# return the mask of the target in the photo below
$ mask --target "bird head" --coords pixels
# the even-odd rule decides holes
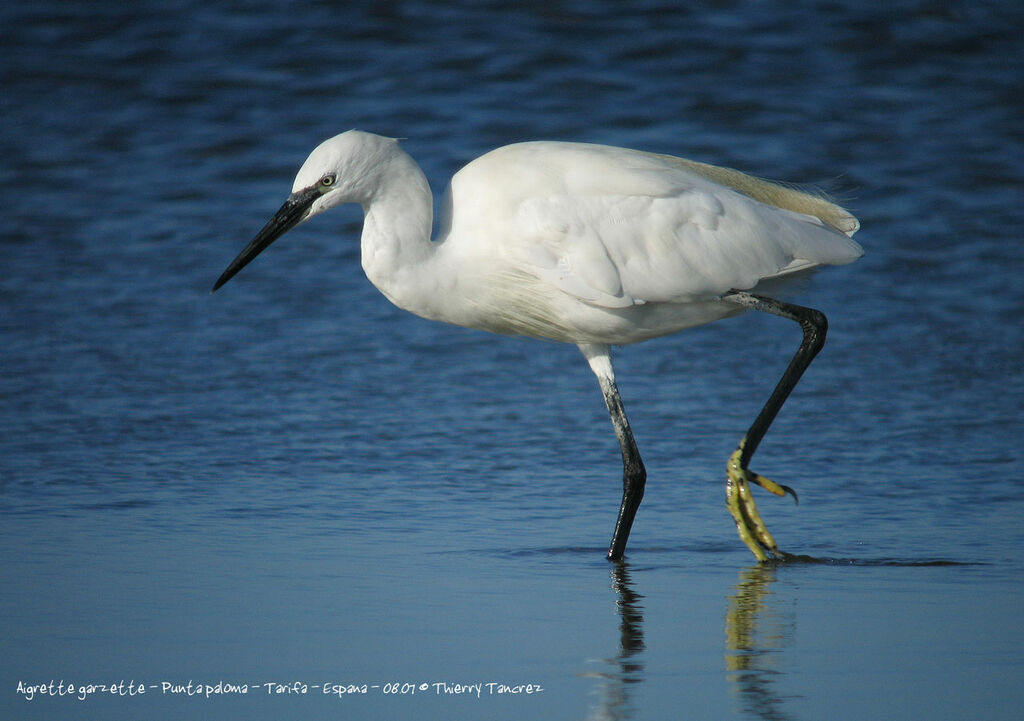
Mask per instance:
[[[272,243],[297,225],[337,205],[345,203],[369,203],[379,184],[380,175],[390,159],[398,153],[396,140],[356,130],[351,130],[324,141],[312,151],[297,173],[291,193],[278,211],[231,263],[215,283],[211,292],[216,291]]]

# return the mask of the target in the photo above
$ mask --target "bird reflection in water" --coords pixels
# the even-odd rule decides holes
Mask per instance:
[[[776,604],[770,603],[770,584],[774,582],[776,570],[773,565],[760,565],[743,570],[734,595],[728,597],[725,626],[726,645],[725,664],[745,712],[762,719],[780,721],[791,717],[783,708],[785,699],[775,685],[784,673],[778,668],[780,651],[794,635],[793,622],[785,618]]]
[[[600,677],[605,680],[599,689],[600,699],[596,707],[592,709],[587,718],[593,720],[621,721],[633,716],[630,700],[630,688],[643,680],[644,666],[642,653],[645,648],[643,630],[643,607],[641,603],[643,596],[635,591],[630,577],[629,566],[624,560],[613,564],[611,571],[611,586],[616,594],[616,609],[620,619],[620,640],[618,652],[614,658],[606,659],[609,671],[589,675]]]

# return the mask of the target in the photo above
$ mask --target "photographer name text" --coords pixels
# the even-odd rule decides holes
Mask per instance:
[[[148,695],[156,695],[204,698],[249,695],[280,696],[300,696],[314,694],[341,698],[377,694],[384,696],[464,696],[478,699],[493,696],[533,695],[541,693],[546,689],[539,683],[511,683],[494,681],[466,682],[437,681],[401,682],[394,681],[378,684],[335,682],[323,681],[319,683],[266,681],[253,683],[234,683],[223,681],[208,683],[193,681],[147,683],[121,680],[109,683],[78,683],[52,679],[42,683],[18,682],[16,692],[27,701],[53,697],[85,701],[96,696],[133,698]]]

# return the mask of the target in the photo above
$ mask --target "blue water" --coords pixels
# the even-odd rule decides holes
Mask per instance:
[[[1022,381],[1024,119],[1024,12],[1017,3],[933,2],[632,2],[378,2],[361,4],[185,2],[73,3],[42,0],[0,8],[0,185],[5,206],[0,231],[0,716],[6,719],[352,718],[489,719],[1017,719],[1024,703]],[[829,315],[830,340],[769,433],[754,468],[798,489],[801,505],[760,495],[760,506],[781,547],[829,562],[756,567],[723,507],[724,463],[800,340],[792,323],[754,313],[620,351],[619,381],[650,476],[623,567],[603,561],[621,491],[618,450],[595,381],[575,348],[436,325],[396,310],[364,278],[358,264],[359,211],[342,209],[295,230],[213,297],[210,284],[288,194],[295,169],[317,142],[350,126],[401,137],[439,192],[457,167],[494,146],[537,137],[609,143],[686,156],[827,189],[859,215],[867,255],[856,264],[819,273],[800,300]],[[122,683],[125,694],[34,695],[17,688]],[[536,685],[534,694],[444,690],[475,684]],[[219,683],[248,687],[248,694],[205,694]]]

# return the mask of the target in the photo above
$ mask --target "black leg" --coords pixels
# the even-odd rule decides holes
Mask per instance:
[[[827,329],[827,320],[824,314],[814,309],[787,303],[766,297],[737,291],[724,295],[723,299],[764,312],[798,321],[803,331],[803,340],[772,394],[746,434],[742,462],[746,466],[779,411],[804,372],[824,345]]]
[[[598,379],[609,415],[619,442],[623,463],[623,496],[612,539],[607,554],[609,560],[617,561],[623,558],[628,538],[635,516],[643,497],[646,479],[646,471],[634,439],[616,384],[608,345],[580,344],[580,348]]]
[[[605,402],[620,445],[623,462],[623,496],[612,539],[607,554],[609,560],[622,560],[628,538],[635,516],[643,497],[646,479],[646,471],[637,447],[614,379],[603,378],[599,379]]]
[[[753,482],[778,495],[790,494],[797,497],[791,488],[776,483],[749,470],[750,460],[777,414],[807,368],[823,346],[827,330],[827,319],[820,311],[741,291],[730,291],[722,299],[756,310],[791,319],[799,323],[803,331],[803,338],[800,346],[773,392],[729,461],[727,472],[727,505],[735,520],[740,536],[760,561],[769,560],[765,552],[782,555],[760,517],[748,487],[748,482]]]

